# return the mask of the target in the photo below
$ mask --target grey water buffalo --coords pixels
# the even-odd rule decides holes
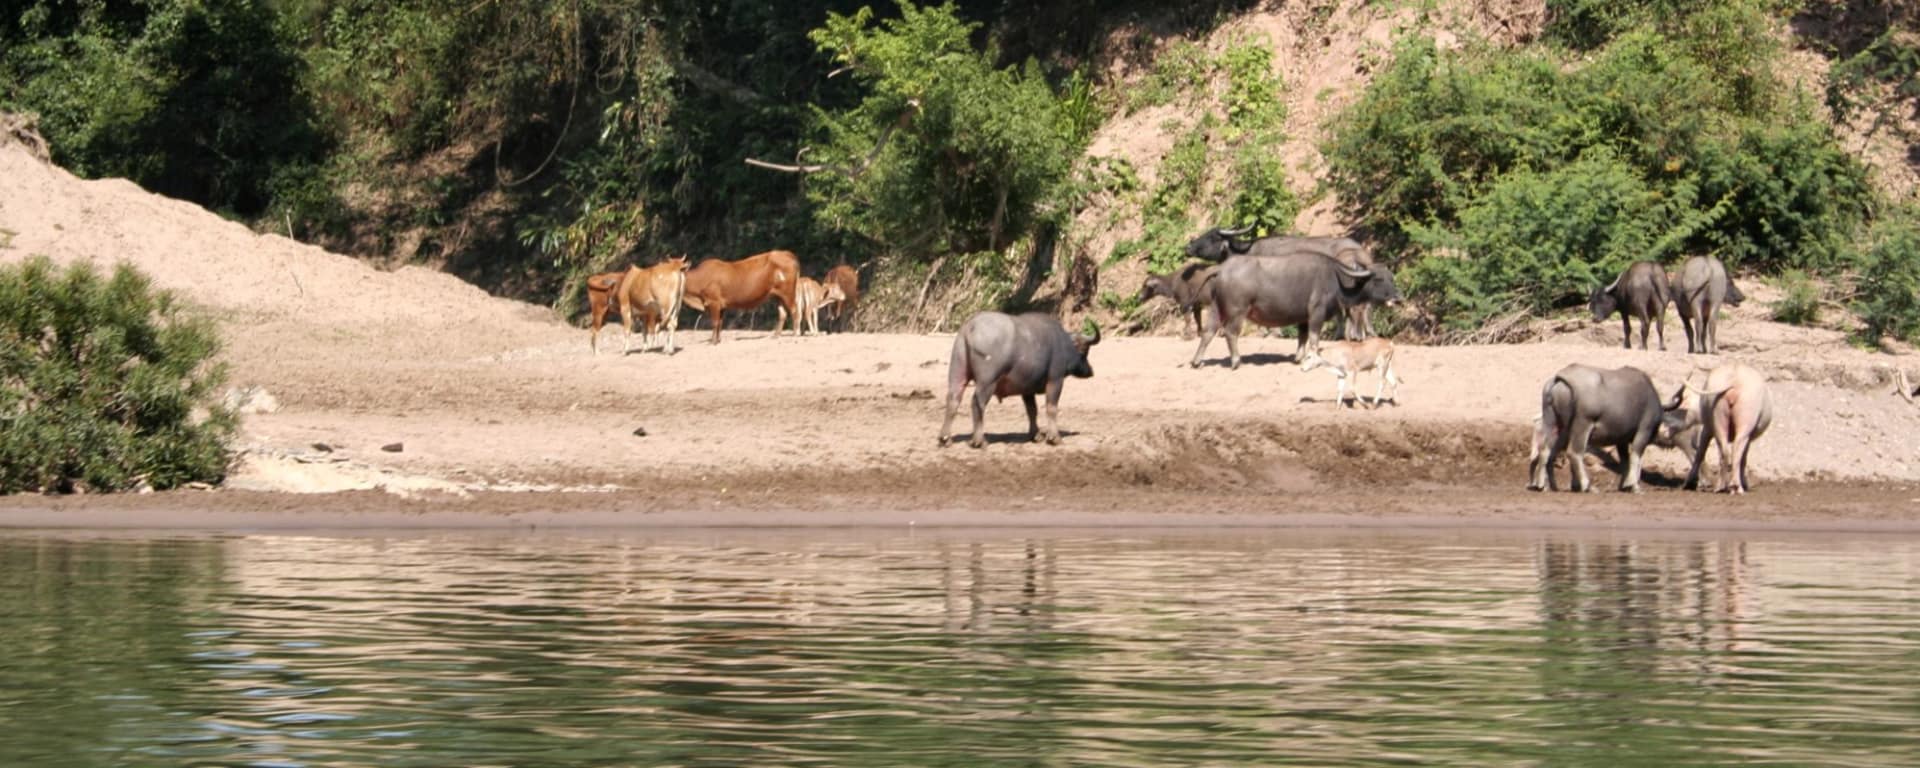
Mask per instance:
[[[1201,234],[1188,243],[1186,250],[1188,257],[1220,263],[1232,256],[1277,256],[1303,251],[1325,255],[1358,269],[1371,269],[1375,264],[1371,250],[1352,238],[1324,236],[1272,236],[1250,240],[1240,238],[1252,228],[1227,229],[1215,227]],[[1353,340],[1371,338],[1371,305],[1363,303],[1350,307],[1340,317],[1340,338]]]
[[[1710,442],[1715,447],[1719,462],[1719,480],[1716,492],[1745,493],[1749,488],[1746,467],[1751,444],[1769,429],[1773,415],[1773,409],[1765,375],[1747,364],[1732,362],[1717,367],[1709,371],[1704,389],[1698,390],[1694,409],[1701,432],[1692,446],[1690,469],[1684,487],[1690,490],[1698,488],[1703,461]],[[1691,388],[1683,385],[1682,395]]]
[[[1211,284],[1214,314],[1189,365],[1198,367],[1212,338],[1224,329],[1229,352],[1229,366],[1237,369],[1240,358],[1237,343],[1240,321],[1244,318],[1264,327],[1295,326],[1300,340],[1293,359],[1302,362],[1306,350],[1319,347],[1319,331],[1329,319],[1351,307],[1366,303],[1392,304],[1403,300],[1388,268],[1358,269],[1321,254],[1302,251],[1268,258],[1230,258],[1218,268]]]
[[[1592,447],[1615,447],[1622,467],[1620,491],[1638,492],[1644,449],[1652,442],[1661,425],[1663,410],[1659,396],[1647,374],[1635,368],[1603,369],[1573,363],[1547,379],[1542,388],[1540,420],[1536,437],[1537,450],[1530,461],[1529,490],[1553,489],[1553,465],[1559,454],[1569,456],[1571,491],[1592,491],[1592,484],[1582,458]]]
[[[1728,306],[1737,306],[1746,298],[1732,282],[1723,264],[1717,259],[1707,256],[1693,256],[1684,263],[1677,277],[1675,298],[1676,308],[1688,338],[1688,353],[1717,354],[1718,309],[1723,303]]]
[[[1623,326],[1623,345],[1628,349],[1632,348],[1632,318],[1637,317],[1640,321],[1640,349],[1647,349],[1649,326],[1657,328],[1659,349],[1665,352],[1664,333],[1664,315],[1672,294],[1665,272],[1654,262],[1640,261],[1632,264],[1611,284],[1595,290],[1590,298],[1589,307],[1596,322],[1603,321],[1616,312],[1620,315]]]
[[[1183,314],[1183,319],[1190,317],[1192,331],[1196,334],[1203,330],[1202,308],[1212,303],[1208,285],[1218,266],[1201,262],[1190,262],[1173,272],[1162,275],[1148,275],[1135,299],[1143,303],[1157,297],[1169,298]],[[1183,323],[1182,338],[1188,338],[1187,325]]]
[[[989,397],[1021,396],[1029,421],[1029,438],[1057,445],[1061,439],[1057,424],[1058,403],[1066,377],[1089,378],[1094,374],[1087,357],[1090,348],[1101,340],[1097,326],[1092,335],[1069,334],[1053,316],[1036,312],[1013,316],[997,312],[981,312],[968,319],[956,334],[951,355],[945,416],[938,441],[941,446],[948,445],[951,427],[968,383],[973,383],[971,448],[981,448],[985,445],[983,415]],[[1037,420],[1036,395],[1046,395],[1047,428],[1042,433]]]

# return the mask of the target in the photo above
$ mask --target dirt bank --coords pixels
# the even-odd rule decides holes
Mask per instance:
[[[239,443],[244,455],[226,490],[105,499],[4,498],[0,514],[19,525],[59,512],[129,522],[288,509],[377,521],[450,515],[580,514],[573,519],[878,522],[907,518],[1080,520],[1085,514],[1129,521],[1365,519],[1538,521],[1703,520],[1715,525],[1773,520],[1915,526],[1905,487],[1920,479],[1920,410],[1889,394],[1893,369],[1911,360],[1852,348],[1836,333],[1777,326],[1752,301],[1724,324],[1722,358],[1746,359],[1774,376],[1779,409],[1774,429],[1753,451],[1757,495],[1741,501],[1667,490],[1683,465],[1673,452],[1653,455],[1654,487],[1641,496],[1543,497],[1522,492],[1527,429],[1542,378],[1568,362],[1643,366],[1666,392],[1709,357],[1686,356],[1676,322],[1668,353],[1619,350],[1616,325],[1570,324],[1568,332],[1544,344],[1402,349],[1400,404],[1375,411],[1336,409],[1332,376],[1291,366],[1292,340],[1249,339],[1240,371],[1218,365],[1225,347],[1217,341],[1204,368],[1187,368],[1195,342],[1171,338],[1113,338],[1093,350],[1095,378],[1066,385],[1062,447],[1027,444],[1017,402],[988,409],[989,448],[935,447],[950,337],[883,334],[771,339],[765,331],[730,331],[721,345],[684,332],[680,354],[589,354],[585,331],[562,324],[548,309],[494,298],[443,274],[410,268],[389,272],[241,226],[118,181],[82,182],[14,147],[0,148],[0,262],[42,252],[58,259],[126,259],[216,315],[223,327],[233,384],[270,392],[279,409],[247,416]],[[295,491],[391,490],[305,497]]]

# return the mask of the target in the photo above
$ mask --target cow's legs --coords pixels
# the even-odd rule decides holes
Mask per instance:
[[[1734,451],[1735,455],[1735,481],[1733,485],[1733,492],[1737,494],[1745,494],[1749,489],[1747,474],[1747,459],[1752,439],[1752,431],[1750,428],[1740,433],[1736,439]]]
[[[1654,320],[1658,342],[1659,351],[1666,351],[1664,335],[1664,325],[1665,307],[1663,302],[1654,315]]]
[[[1706,329],[1704,346],[1706,354],[1717,354],[1717,342],[1718,320],[1717,305],[1708,310],[1704,320],[1704,325]]]
[[[1240,359],[1237,342],[1238,337],[1243,321],[1237,318],[1234,322],[1227,324],[1223,331],[1229,351],[1229,369],[1237,369]]]
[[[1642,461],[1645,448],[1652,438],[1642,440],[1637,437],[1630,442],[1620,444],[1617,449],[1623,462],[1623,472],[1619,489],[1623,491],[1637,493],[1642,492],[1639,482],[1642,471]]]
[[[1694,452],[1691,457],[1688,474],[1683,484],[1683,490],[1698,490],[1702,466],[1709,446],[1714,439],[1715,426],[1712,422],[1712,415],[1709,410],[1703,416],[1700,433],[1695,440]]]
[[[1569,443],[1566,451],[1570,465],[1571,475],[1571,490],[1575,492],[1593,492],[1592,482],[1584,462],[1585,456],[1588,450],[1590,436],[1595,424],[1576,415],[1570,426]]]
[[[721,340],[721,330],[724,320],[724,308],[717,303],[712,302],[708,303],[708,318],[712,328],[711,343],[717,345]]]
[[[1331,369],[1336,377],[1337,388],[1336,395],[1334,402],[1336,409],[1342,407],[1345,403],[1348,375],[1346,371],[1338,368]]]
[[[1045,392],[1047,424],[1045,434],[1045,440],[1050,445],[1058,445],[1061,441],[1061,437],[1057,422],[1058,403],[1063,387],[1063,379],[1053,378],[1048,381]]]
[[[1320,324],[1314,323],[1306,323],[1296,328],[1299,339],[1293,361],[1297,363],[1302,361],[1307,350],[1318,351],[1319,345]]]
[[[1207,347],[1213,338],[1221,329],[1221,323],[1217,315],[1212,322],[1206,326],[1200,336],[1199,346],[1190,362],[1190,367],[1196,368],[1200,366],[1202,358]]]
[[[1193,334],[1197,336],[1203,327],[1202,309],[1201,305],[1195,304],[1191,311],[1191,315]],[[1183,323],[1183,339],[1188,338],[1186,334],[1187,330]]]
[[[1623,327],[1623,347],[1628,350],[1632,350],[1632,334],[1631,315],[1627,312],[1623,310],[1621,313],[1621,319]]]
[[[1021,397],[1029,422],[1029,440],[1037,442],[1040,438],[1039,427],[1037,417],[1038,411],[1036,397],[1033,393],[1024,393]]]
[[[1539,490],[1558,491],[1554,476],[1554,464],[1566,446],[1566,436],[1551,412],[1543,413],[1543,419],[1536,431],[1536,447],[1528,490]]]
[[[972,400],[972,421],[973,427],[972,436],[969,442],[970,447],[977,449],[985,447],[984,426],[984,411],[989,399],[992,395],[993,387],[981,383],[975,390]]]

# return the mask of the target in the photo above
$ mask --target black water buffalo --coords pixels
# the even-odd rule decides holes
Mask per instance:
[[[1530,491],[1553,488],[1552,466],[1557,456],[1563,453],[1569,456],[1571,491],[1592,491],[1592,484],[1582,458],[1591,447],[1615,447],[1622,467],[1620,491],[1638,492],[1644,450],[1662,426],[1663,409],[1660,397],[1646,373],[1634,368],[1604,369],[1573,363],[1553,375],[1543,385],[1535,456],[1530,460]]]
[[[1707,256],[1693,256],[1684,263],[1677,279],[1676,308],[1688,338],[1688,353],[1717,354],[1717,310],[1723,303],[1729,306],[1739,306],[1745,297],[1732,282],[1723,264],[1717,259]]]
[[[1334,258],[1353,268],[1371,269],[1375,263],[1371,251],[1356,240],[1345,237],[1273,236],[1251,240],[1239,238],[1252,228],[1224,229],[1216,227],[1201,234],[1188,243],[1186,253],[1193,258],[1221,262],[1232,256],[1276,256],[1302,251],[1318,253]],[[1341,317],[1340,335],[1343,339],[1358,340],[1372,337],[1369,303],[1352,306]]]
[[[947,407],[938,442],[943,446],[948,444],[952,424],[969,381],[976,385],[972,405],[973,428],[969,446],[979,449],[985,445],[983,415],[989,397],[1021,396],[1029,421],[1029,438],[1057,445],[1061,440],[1057,424],[1057,406],[1066,377],[1087,378],[1094,374],[1087,357],[1090,348],[1101,340],[1097,326],[1092,336],[1068,333],[1054,316],[1031,312],[1017,317],[997,312],[981,312],[966,320],[957,333],[951,354]],[[1043,434],[1038,425],[1035,396],[1044,391],[1048,426]]]
[[[1267,327],[1295,325],[1300,339],[1294,358],[1298,362],[1307,349],[1318,347],[1319,331],[1326,321],[1351,307],[1366,303],[1397,303],[1402,299],[1389,269],[1380,266],[1370,270],[1354,268],[1323,254],[1303,251],[1269,258],[1231,258],[1219,267],[1211,284],[1215,312],[1190,364],[1197,368],[1212,338],[1224,328],[1229,351],[1229,366],[1237,369],[1239,358],[1236,340],[1242,318]]]
[[[1201,262],[1190,262],[1173,272],[1162,275],[1148,275],[1135,299],[1143,303],[1156,297],[1164,297],[1172,300],[1184,316],[1190,313],[1193,332],[1197,333],[1204,329],[1202,321],[1202,308],[1212,303],[1208,284],[1218,266]],[[1187,328],[1183,323],[1182,338],[1188,338]]]
[[[1617,311],[1622,319],[1624,336],[1623,343],[1626,349],[1632,349],[1632,318],[1637,317],[1641,322],[1640,345],[1642,350],[1647,349],[1649,326],[1657,328],[1659,349],[1665,352],[1664,333],[1664,317],[1667,305],[1671,299],[1671,289],[1664,271],[1655,262],[1639,261],[1630,265],[1613,283],[1595,290],[1590,298],[1589,307],[1596,322],[1603,321]]]

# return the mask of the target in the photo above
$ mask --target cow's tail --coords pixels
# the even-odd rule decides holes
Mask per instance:
[[[972,380],[972,373],[970,369],[971,356],[966,336],[963,332],[955,336],[950,359],[948,398],[950,402],[958,401],[968,382]]]

